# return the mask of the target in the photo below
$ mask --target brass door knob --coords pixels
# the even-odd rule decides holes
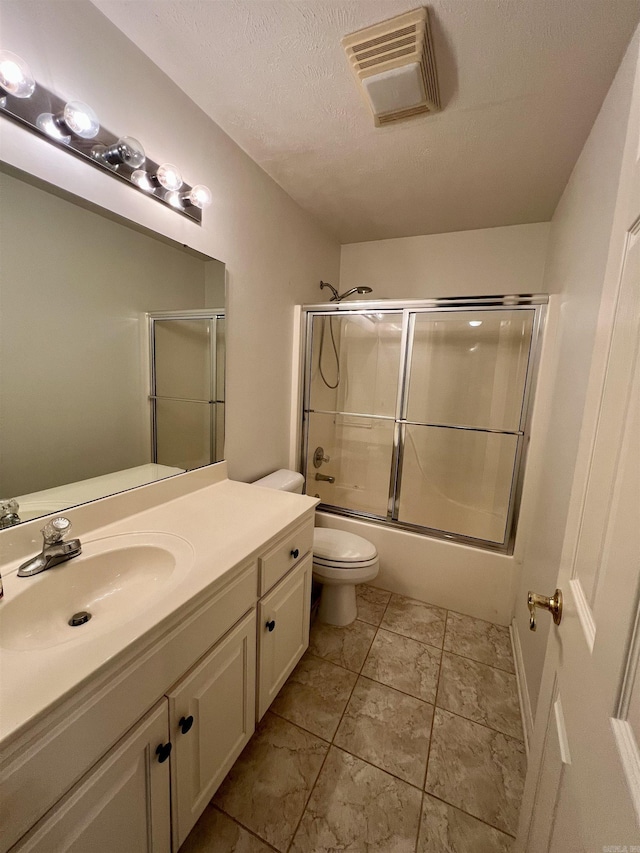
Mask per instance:
[[[530,613],[530,630],[535,631],[537,627],[536,623],[535,610],[537,606],[547,610],[552,614],[554,623],[557,625],[561,623],[563,603],[561,589],[556,589],[553,597],[548,597],[529,591],[528,596],[528,606]]]

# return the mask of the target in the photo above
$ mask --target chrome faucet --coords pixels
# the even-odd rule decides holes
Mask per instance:
[[[315,473],[315,480],[329,482],[327,483],[331,484],[335,483],[335,477],[326,475],[319,473]]]
[[[21,522],[21,520],[18,514],[19,506],[18,502],[14,499],[0,501],[0,529],[5,529]]]
[[[28,577],[39,573],[79,555],[83,549],[79,539],[74,539],[64,542],[63,537],[71,531],[71,523],[66,517],[56,517],[42,528],[43,542],[42,552],[24,563],[20,566],[17,573],[18,577]]]

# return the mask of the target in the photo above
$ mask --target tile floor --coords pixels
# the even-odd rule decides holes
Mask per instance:
[[[334,851],[368,853],[508,853],[516,827],[525,771],[525,757],[512,656],[508,629],[367,586],[358,587],[358,619],[345,629],[315,623],[309,648],[184,845],[180,853],[327,853]]]

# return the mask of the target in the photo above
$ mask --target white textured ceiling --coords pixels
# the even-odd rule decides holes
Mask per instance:
[[[340,40],[342,36],[420,5],[414,0],[354,0],[345,3],[310,0],[92,0],[131,39],[300,204],[343,243],[549,220],[552,214],[640,16],[640,0],[434,0],[429,4],[443,112],[377,129],[355,85]]]

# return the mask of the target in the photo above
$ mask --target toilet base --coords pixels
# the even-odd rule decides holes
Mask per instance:
[[[323,585],[318,616],[318,620],[323,623],[336,626],[345,626],[350,624],[355,620],[357,615],[356,592],[355,584],[348,583],[344,584],[325,584]]]

